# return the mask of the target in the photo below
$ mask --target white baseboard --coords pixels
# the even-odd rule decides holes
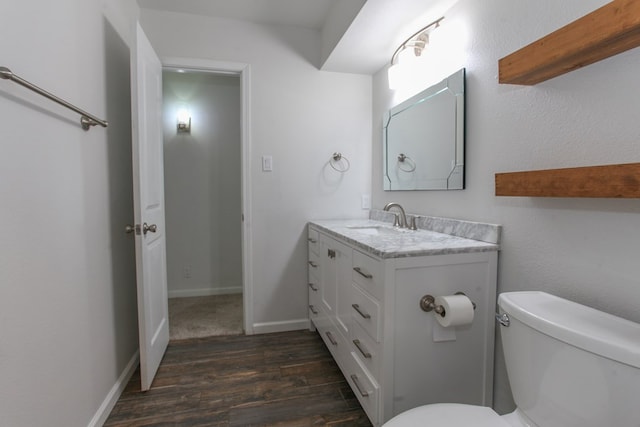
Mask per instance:
[[[243,291],[242,286],[235,286],[231,287],[209,288],[192,289],[180,290],[168,290],[168,298],[188,297],[209,296],[216,295],[231,294],[242,293]]]
[[[261,334],[279,332],[291,331],[304,329],[308,329],[310,324],[308,318],[303,319],[298,319],[285,321],[258,323],[253,324],[253,334]]]
[[[90,422],[89,422],[88,427],[99,427],[103,426],[112,410],[136,369],[139,361],[139,351],[136,352],[131,359],[107,395]]]

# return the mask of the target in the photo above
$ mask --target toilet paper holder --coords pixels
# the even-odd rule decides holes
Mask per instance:
[[[433,311],[443,317],[446,315],[445,310],[443,306],[435,304],[435,298],[431,295],[427,294],[420,299],[420,306],[423,311],[428,312]],[[457,292],[453,295],[462,295],[466,296],[466,294],[462,292]],[[476,308],[476,304],[472,300],[472,304],[474,311]]]

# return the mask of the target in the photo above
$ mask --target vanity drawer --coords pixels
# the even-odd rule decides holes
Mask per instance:
[[[350,353],[345,376],[353,391],[373,425],[378,425],[379,417],[379,393],[380,388],[378,384],[367,372],[360,362],[358,358],[354,353]]]
[[[381,262],[357,250],[353,250],[353,280],[370,293],[377,298],[381,299],[383,295],[383,279],[384,281],[382,266]]]
[[[347,355],[349,354],[349,347],[347,342],[345,339],[328,317],[323,317],[317,326],[318,332],[329,350],[339,366],[343,366]]]
[[[350,328],[350,332],[349,343],[351,347],[351,352],[354,353],[361,363],[370,373],[374,379],[379,380],[380,376],[380,372],[381,344],[376,343],[363,328],[359,324],[354,322]]]
[[[314,277],[318,282],[321,278],[320,271],[320,259],[318,254],[309,251],[308,262],[308,266],[309,278]]]
[[[326,318],[319,304],[313,304],[310,300],[309,303],[308,307],[309,311],[309,317],[316,327],[319,327],[319,323],[322,321],[323,317]]]
[[[307,235],[309,253],[315,253],[317,256],[319,253],[319,233],[316,229],[309,227],[308,230],[308,237]]]
[[[351,305],[352,309],[352,319],[360,325],[376,342],[380,342],[381,338],[381,313],[380,304],[356,285],[352,284],[352,301]]]
[[[316,307],[316,310],[321,306],[320,285],[310,274],[308,285],[309,296],[308,300],[310,305]]]

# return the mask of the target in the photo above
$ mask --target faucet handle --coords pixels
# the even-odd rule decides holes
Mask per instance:
[[[417,230],[416,222],[416,218],[415,216],[411,216],[410,224],[409,229],[412,230]]]
[[[400,219],[399,218],[399,214],[394,214],[394,227],[401,227]]]

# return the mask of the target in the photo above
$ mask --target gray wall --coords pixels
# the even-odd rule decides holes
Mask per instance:
[[[240,81],[238,76],[226,76],[204,73],[165,71],[163,76],[165,193],[167,240],[168,291],[170,297],[183,297],[242,292],[241,209]],[[192,118],[192,128],[189,134],[176,132],[177,112],[182,108],[188,109]]]
[[[2,126],[0,173],[0,424],[10,426],[84,426],[99,422],[99,410],[137,350],[136,288],[133,237],[123,233],[124,225],[132,221],[131,121],[129,63],[130,21],[138,12],[134,1],[67,0],[63,2],[28,0],[7,5],[0,15],[2,64],[26,79],[110,122],[109,128],[96,127],[85,133],[79,126],[79,116],[9,81],[0,81],[0,119]]]

